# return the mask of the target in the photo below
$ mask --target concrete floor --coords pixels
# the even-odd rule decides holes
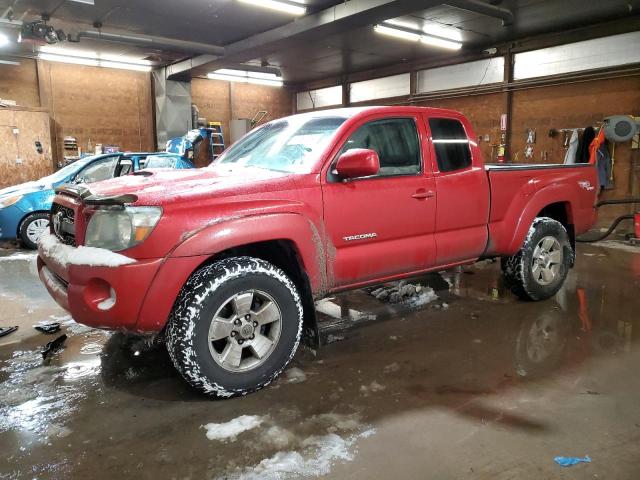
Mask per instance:
[[[132,337],[92,330],[75,324],[51,301],[35,276],[32,253],[0,252],[0,325],[20,325],[20,330],[0,340],[0,478],[296,478],[319,475],[342,479],[513,479],[567,478],[640,479],[640,335],[640,249],[610,242],[604,246],[580,245],[577,265],[557,299],[536,303],[519,302],[501,288],[498,263],[484,262],[443,276],[431,275],[418,281],[435,287],[440,299],[420,307],[384,304],[361,291],[341,295],[323,304],[324,337],[332,342],[315,352],[301,350],[284,376],[269,388],[247,397],[213,402],[192,392],[173,369],[164,350]],[[33,331],[35,322],[58,319],[69,337],[65,349],[43,364],[39,349],[54,337]],[[235,438],[208,439],[205,424],[227,424],[210,428],[213,434],[241,424],[247,429]],[[593,462],[564,469],[553,462],[554,456],[588,456]]]

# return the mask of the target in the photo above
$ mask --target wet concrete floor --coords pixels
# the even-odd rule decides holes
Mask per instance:
[[[257,478],[304,478],[319,475],[340,479],[523,479],[583,478],[640,479],[640,248],[610,244],[579,246],[577,266],[556,299],[537,303],[520,302],[502,288],[499,263],[485,262],[452,272],[411,281],[436,289],[438,300],[386,304],[361,291],[347,293],[322,302],[323,337],[328,343],[316,352],[302,349],[281,379],[263,391],[241,398],[213,402],[191,391],[174,370],[163,348],[130,336],[93,330],[75,324],[48,297],[35,275],[33,253],[0,251],[0,326],[19,325],[20,330],[0,340],[0,479],[42,478],[174,478],[178,479]],[[40,348],[57,336],[37,333],[32,326],[41,321],[61,321],[67,347],[43,362]],[[590,456],[593,462],[563,469],[552,461],[555,456]]]

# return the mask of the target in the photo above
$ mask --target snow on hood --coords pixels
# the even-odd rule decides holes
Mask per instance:
[[[24,195],[52,188],[51,183],[47,183],[41,180],[37,181],[32,181],[20,184],[2,189],[0,189],[0,197],[8,196],[13,195]]]
[[[169,169],[157,169],[144,171],[144,174],[131,175],[92,184],[89,187],[92,194],[101,195],[115,195],[132,193],[138,196],[138,202],[151,205],[166,201],[202,195],[221,194],[229,191],[234,192],[249,186],[293,175],[286,172],[278,172],[255,168],[247,168],[232,170],[218,166],[214,168],[188,169],[181,170]]]

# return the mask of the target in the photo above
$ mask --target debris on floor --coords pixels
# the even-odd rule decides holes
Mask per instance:
[[[8,335],[14,332],[18,329],[18,326],[13,326],[9,327],[0,327],[0,337],[3,337]]]
[[[569,467],[575,465],[579,463],[591,463],[591,458],[587,455],[584,457],[568,457],[558,456],[553,459],[559,465],[563,467]]]
[[[52,341],[46,344],[42,351],[42,356],[45,360],[51,355],[62,348],[67,338],[67,334],[63,334]]]
[[[399,281],[368,289],[367,290],[368,293],[380,301],[394,304],[397,303],[406,303],[413,307],[423,306],[439,298],[431,287],[425,287],[419,284],[414,284],[403,281]]]
[[[48,334],[52,334],[58,332],[60,329],[60,323],[56,322],[53,323],[43,323],[33,326],[35,327],[33,328],[42,333]]]

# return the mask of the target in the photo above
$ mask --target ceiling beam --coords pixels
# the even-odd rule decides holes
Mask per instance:
[[[274,53],[300,43],[318,41],[331,35],[376,24],[386,20],[447,3],[440,0],[351,0],[313,14],[308,15],[279,27],[247,38],[225,46],[223,56],[213,59],[209,56],[201,56],[169,66],[168,73],[170,79],[181,79],[188,77],[203,76],[210,72],[230,65],[239,64]],[[477,0],[449,0],[457,7],[500,18],[512,16],[511,11]]]

